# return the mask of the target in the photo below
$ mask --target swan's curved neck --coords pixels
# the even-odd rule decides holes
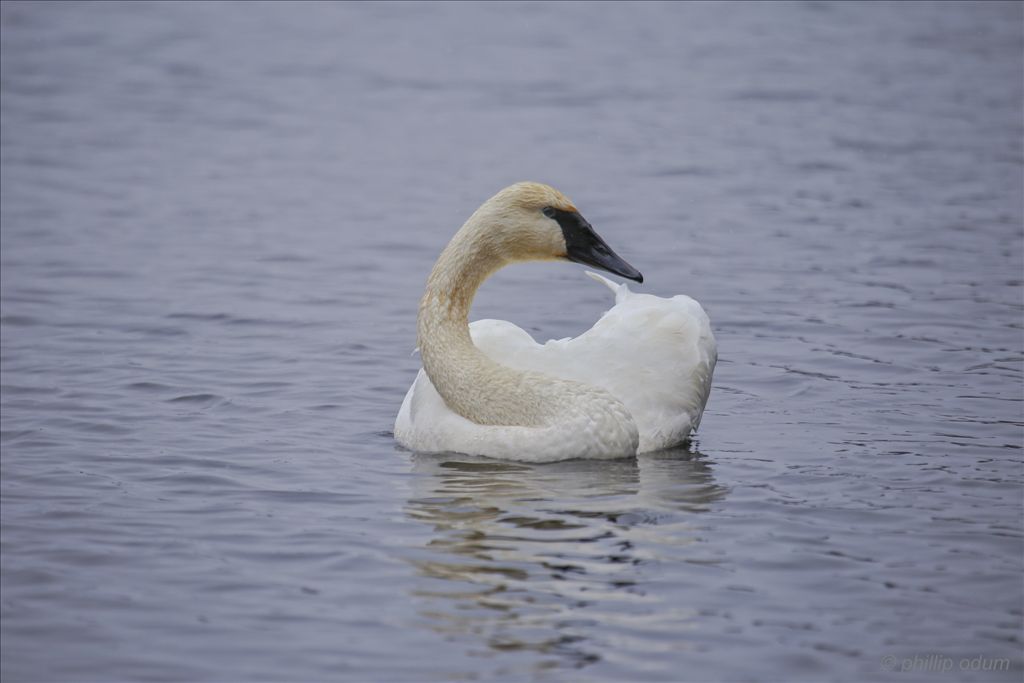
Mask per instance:
[[[465,333],[465,337],[469,340],[468,316],[476,292],[487,278],[507,263],[475,236],[475,231],[464,228],[455,235],[443,251],[429,276],[420,311],[420,334],[422,329],[424,305],[431,304],[427,312],[441,314],[444,319],[459,323],[460,330]],[[444,304],[433,311],[433,304]],[[421,338],[420,343],[427,341]]]
[[[453,411],[479,424],[536,425],[541,423],[543,414],[537,405],[537,398],[527,375],[497,363],[487,357],[473,344],[468,325],[468,316],[476,291],[489,276],[508,263],[500,244],[491,243],[482,218],[475,213],[443,251],[429,276],[425,293],[420,304],[418,320],[418,341],[424,369],[435,387]]]

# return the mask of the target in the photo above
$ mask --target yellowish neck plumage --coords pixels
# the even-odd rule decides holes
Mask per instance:
[[[534,373],[523,373],[499,364],[484,355],[472,342],[468,324],[468,315],[477,289],[495,271],[514,260],[504,238],[489,228],[489,222],[500,218],[486,211],[478,211],[467,222],[443,251],[429,276],[425,293],[420,304],[418,320],[418,340],[424,368],[438,392],[453,411],[478,424],[497,425],[540,426],[550,414],[560,381]]]

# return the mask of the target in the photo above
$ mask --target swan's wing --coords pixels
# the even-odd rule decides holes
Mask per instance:
[[[654,450],[682,443],[699,423],[710,392],[712,375],[717,358],[716,344],[707,314],[695,300],[682,295],[667,299],[645,294],[628,293],[588,331],[565,345],[565,353],[577,358],[570,366],[589,381],[608,390],[625,404],[636,420],[641,435],[640,452]]]
[[[709,318],[699,303],[689,297],[685,297],[696,321],[697,331],[697,338],[694,346],[695,356],[695,362],[691,367],[690,374],[691,382],[695,392],[692,403],[693,409],[696,413],[692,427],[693,431],[698,429],[703,412],[710,395],[713,373],[718,357],[716,340],[711,329]]]

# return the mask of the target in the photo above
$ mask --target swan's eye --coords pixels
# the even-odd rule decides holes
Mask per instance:
[[[546,217],[554,219],[556,215],[556,210],[550,206],[542,209],[542,212]]]

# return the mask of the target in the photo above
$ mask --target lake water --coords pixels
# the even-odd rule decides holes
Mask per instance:
[[[1018,3],[576,4],[28,4],[2,3],[2,670],[4,681],[220,680],[477,681],[1019,681],[1022,671],[1022,439],[1024,432],[1022,5]],[[417,300],[436,255],[465,218],[497,189],[526,178],[562,188],[614,249],[646,275],[642,292],[693,295],[710,313],[721,355],[701,432],[689,448],[619,461],[530,465],[402,451],[391,437],[392,421],[420,363],[413,354]],[[510,319],[544,340],[585,331],[612,302],[577,266],[551,263],[506,269],[482,289],[473,316]]]

